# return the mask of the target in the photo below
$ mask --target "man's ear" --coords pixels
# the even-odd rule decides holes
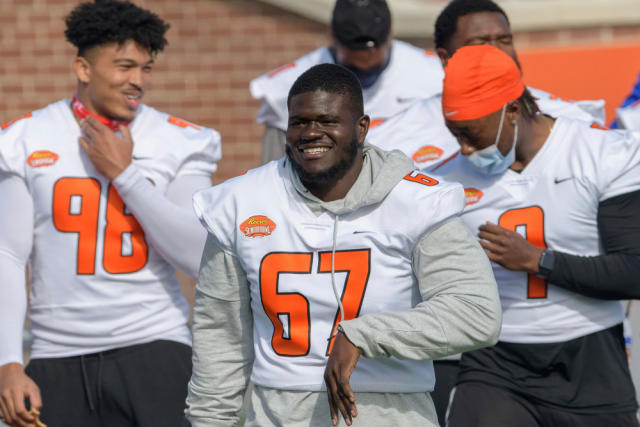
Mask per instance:
[[[73,63],[73,69],[76,75],[78,80],[82,83],[87,84],[90,82],[91,74],[91,68],[89,63],[85,57],[77,56]]]
[[[517,118],[521,116],[522,112],[522,107],[521,103],[517,100],[512,100],[514,101],[510,101],[507,105],[505,115],[506,113],[506,119],[510,122],[517,119]]]
[[[357,120],[356,128],[357,136],[359,144],[363,144],[367,135],[370,124],[370,118],[368,115],[364,115]]]
[[[436,48],[436,52],[440,60],[443,67],[443,68],[446,67],[448,61],[449,55],[447,50],[443,48]]]

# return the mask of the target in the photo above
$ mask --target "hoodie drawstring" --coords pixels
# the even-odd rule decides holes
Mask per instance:
[[[338,228],[339,215],[335,215],[334,223],[333,238],[333,242],[331,262],[331,277],[332,285],[335,297],[339,307],[340,313],[340,321],[338,324],[344,320],[344,310],[339,293],[337,287],[335,279],[335,258],[337,242]],[[333,334],[332,334],[331,338],[335,337],[339,331],[335,330],[337,331]]]

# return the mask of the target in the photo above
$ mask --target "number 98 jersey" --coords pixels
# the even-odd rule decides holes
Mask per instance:
[[[431,169],[431,173],[463,184],[467,201],[462,218],[474,233],[488,221],[519,233],[535,246],[575,255],[597,256],[602,254],[597,223],[598,204],[603,200],[640,189],[640,142],[630,134],[590,128],[589,123],[560,117],[556,121],[546,142],[527,166],[519,173],[509,169],[503,175],[491,176],[478,172],[461,154]],[[494,273],[498,285],[503,311],[503,320],[500,341],[519,343],[549,343],[566,341],[608,328],[623,321],[624,315],[619,302],[595,299],[580,295],[556,286],[533,274],[508,270],[493,262]]]
[[[81,132],[67,100],[62,100],[2,126],[0,134],[0,171],[24,179],[34,204],[33,244],[29,261],[31,292],[29,311],[34,336],[33,357],[65,357],[161,339],[190,343],[190,335],[186,325],[189,309],[179,290],[173,268],[150,245],[141,226],[127,209],[114,186],[94,169],[78,142]],[[219,136],[215,131],[198,127],[142,105],[130,127],[134,143],[132,163],[164,194],[170,182],[181,174],[211,175],[220,156]]]
[[[412,268],[413,250],[422,236],[436,224],[459,214],[465,204],[462,189],[458,184],[440,183],[416,172],[406,176],[379,202],[336,217],[325,210],[319,217],[309,209],[291,181],[288,160],[283,158],[209,189],[195,193],[194,204],[196,212],[221,249],[237,258],[248,278],[254,322],[254,341],[255,357],[251,380],[258,385],[286,390],[320,391],[324,385],[323,373],[340,317],[337,300],[332,285],[332,262],[335,270],[335,284],[344,309],[345,320],[373,313],[409,310],[422,300]],[[351,378],[351,384],[355,391],[382,392],[424,392],[432,390],[434,382],[432,362],[403,360],[392,357],[359,360]],[[332,252],[334,227],[337,227],[336,250]]]

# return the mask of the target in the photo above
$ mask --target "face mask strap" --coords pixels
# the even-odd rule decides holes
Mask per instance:
[[[498,132],[496,136],[496,139],[494,143],[497,149],[498,144],[501,134],[503,128],[503,124],[506,110],[506,105],[508,104],[505,104],[502,109]]]

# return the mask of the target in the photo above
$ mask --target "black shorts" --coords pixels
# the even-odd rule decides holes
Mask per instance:
[[[578,413],[537,404],[519,394],[504,389],[481,383],[466,382],[456,386],[452,393],[452,401],[445,427],[598,427],[639,427],[636,412],[594,413],[590,414]]]
[[[436,411],[438,419],[440,425],[445,426],[445,416],[449,403],[451,391],[454,387],[459,369],[459,360],[453,360],[447,359],[445,360],[434,360],[433,362],[435,377],[436,380],[434,389],[431,395]]]
[[[634,414],[637,409],[635,391],[630,375],[625,352],[621,324],[605,330],[565,342],[546,344],[520,344],[499,342],[496,346],[465,353],[461,360],[456,389],[450,409],[451,426],[482,425],[485,416],[491,418],[499,416],[505,411],[512,411],[507,407],[510,401],[519,408],[523,406],[520,402],[528,402],[527,411],[537,408],[538,413],[558,413],[577,417],[610,414],[614,416]],[[483,401],[482,390],[478,391],[480,385],[486,385],[512,396],[506,400],[504,406],[499,399]],[[479,403],[470,407],[461,403],[467,395],[472,394],[470,390],[475,390]],[[521,415],[519,410],[513,410],[514,417],[509,425],[525,425],[520,422]],[[471,424],[460,423],[470,417],[481,417]],[[629,425],[619,422],[601,425]],[[539,425],[565,425],[549,423]]]
[[[191,375],[191,347],[172,341],[155,341],[150,343],[115,349],[98,353],[74,357],[31,360],[26,369],[27,375],[33,379],[40,389],[43,402],[40,419],[50,427],[129,427],[176,427],[188,425],[184,416],[187,385]]]

